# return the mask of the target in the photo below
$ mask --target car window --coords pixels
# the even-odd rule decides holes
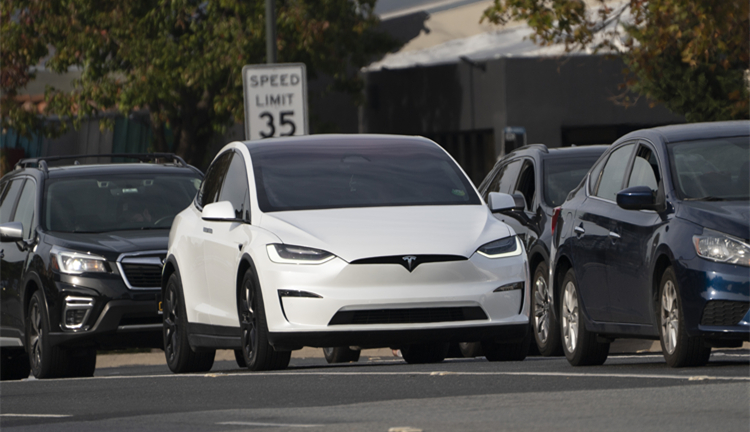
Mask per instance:
[[[616,194],[621,191],[624,180],[625,172],[632,152],[636,144],[632,143],[623,146],[612,152],[606,164],[603,169],[596,196],[607,200],[616,201]]]
[[[5,223],[10,221],[12,215],[11,214],[21,188],[24,182],[21,178],[21,180],[17,180],[10,181],[10,184],[4,188],[0,197],[0,223]]]
[[[648,146],[640,145],[635,158],[628,183],[628,187],[639,186],[647,186],[652,190],[657,190],[660,179],[658,160],[654,152]]]
[[[492,191],[497,192],[508,193],[508,194],[512,193],[517,181],[518,176],[523,164],[523,160],[515,160],[506,165],[498,180],[498,186]]]
[[[24,184],[16,211],[12,221],[15,222],[21,222],[23,225],[23,238],[28,239],[31,237],[34,220],[36,196],[36,182],[29,180]]]
[[[231,161],[234,152],[230,150],[222,154],[212,163],[207,172],[204,181],[197,198],[197,202],[203,207],[208,204],[218,201],[221,188]]]
[[[526,203],[526,211],[532,211],[533,202],[535,195],[535,172],[533,163],[531,161],[527,160],[523,165],[515,192],[523,193]]]
[[[235,213],[235,217],[250,222],[249,191],[246,166],[241,154],[234,152],[224,181],[218,201],[228,201],[232,203]]]
[[[549,157],[543,160],[543,181],[544,183],[543,190],[545,202],[551,207],[555,207],[561,205],[565,200],[570,192],[579,184],[593,164],[597,161],[598,156],[583,155],[585,156],[565,157]],[[599,172],[604,164],[603,162],[599,164]],[[593,177],[593,172],[591,181],[594,182],[597,177]]]
[[[607,159],[605,158],[601,158],[591,170],[591,174],[589,176],[589,187],[588,191],[590,195],[594,195],[597,188],[600,178],[601,171],[605,164]]]

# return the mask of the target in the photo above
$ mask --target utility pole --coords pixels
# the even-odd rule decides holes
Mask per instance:
[[[268,64],[276,63],[277,57],[276,34],[276,17],[275,13],[274,0],[265,0],[266,20],[266,39],[267,61]]]

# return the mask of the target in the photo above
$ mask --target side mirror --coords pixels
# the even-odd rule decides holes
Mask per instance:
[[[628,210],[658,210],[658,206],[656,200],[656,193],[647,186],[635,186],[623,190],[616,194],[616,199],[617,205],[622,208]]]
[[[8,222],[0,225],[0,241],[5,242],[18,242],[23,240],[23,226],[22,222]]]
[[[206,221],[237,221],[237,218],[235,214],[233,205],[228,201],[222,201],[208,204],[204,207],[202,213],[202,219]]]
[[[488,205],[492,213],[497,213],[505,211],[518,210],[522,210],[525,206],[523,201],[520,206],[515,197],[508,194],[495,192],[490,192],[488,196]],[[523,200],[522,195],[521,198]]]
[[[525,210],[526,206],[525,196],[521,193],[517,192],[511,195],[513,198],[515,202],[515,206],[513,210],[521,211]]]

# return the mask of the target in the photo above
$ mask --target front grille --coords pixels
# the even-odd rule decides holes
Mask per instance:
[[[329,323],[329,325],[345,325],[352,324],[357,325],[380,324],[399,324],[422,323],[449,322],[477,320],[486,320],[487,316],[483,310],[478,307],[455,307],[433,308],[391,309],[362,310],[348,311],[340,311],[336,313]]]
[[[709,301],[704,310],[701,325],[716,326],[733,326],[738,324],[745,315],[750,307],[750,303],[746,302],[732,301]]]
[[[152,288],[161,286],[161,279],[162,267],[153,265],[135,264],[122,263],[122,269],[127,280],[132,287],[137,288]]]

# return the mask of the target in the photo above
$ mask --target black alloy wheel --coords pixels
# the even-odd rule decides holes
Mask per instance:
[[[27,346],[31,373],[38,379],[62,377],[66,376],[69,362],[65,351],[59,347],[51,345],[48,340],[49,330],[49,323],[44,296],[41,291],[35,291],[30,300],[26,317],[26,330]]]
[[[261,288],[255,284],[255,275],[249,269],[244,275],[238,298],[238,313],[240,324],[242,349],[241,350],[245,365],[251,370],[255,371],[278,370],[284,369],[288,366],[291,356],[291,351],[277,351],[268,343],[268,331]]]
[[[177,373],[202,372],[209,371],[213,365],[216,350],[206,350],[194,353],[189,345],[187,327],[187,316],[182,295],[180,282],[177,274],[172,274],[168,281],[164,296],[163,329],[165,355],[168,366],[172,372]]]

